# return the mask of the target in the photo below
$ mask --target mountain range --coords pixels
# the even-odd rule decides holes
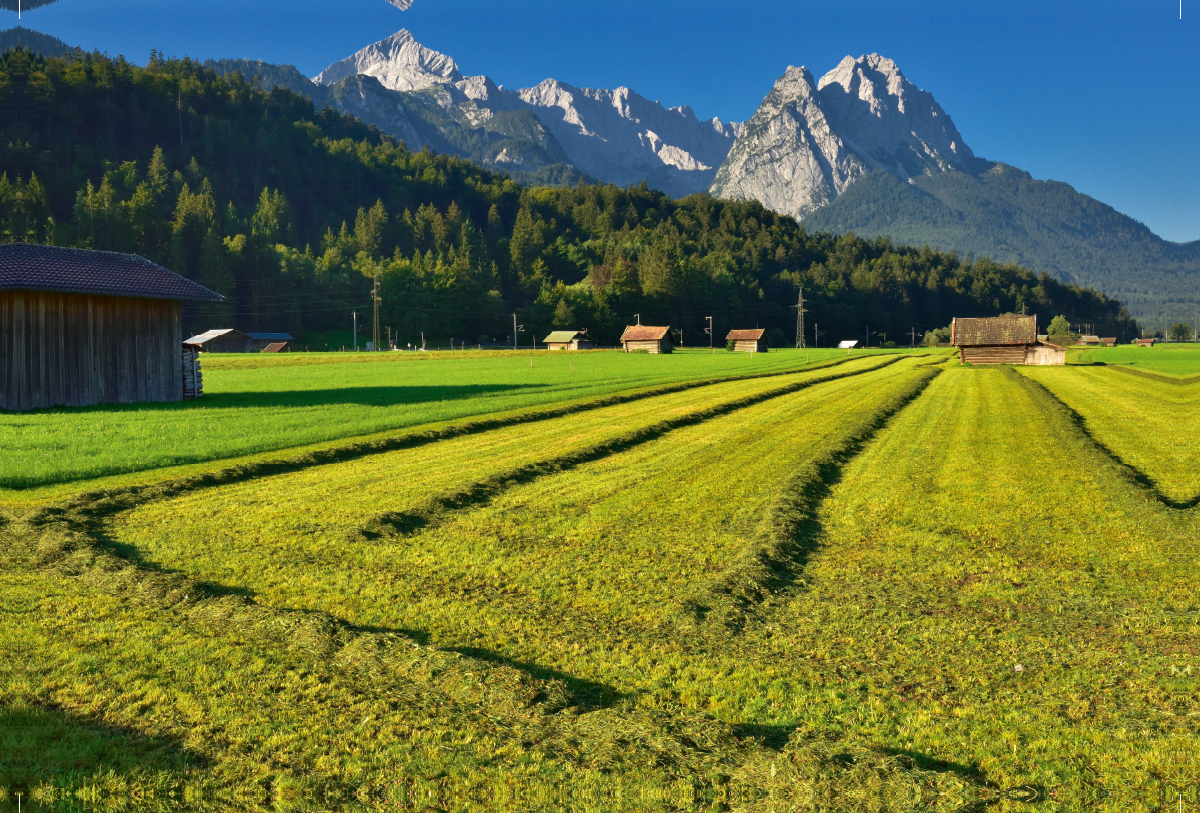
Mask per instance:
[[[800,219],[808,229],[889,237],[900,243],[931,246],[1022,265],[1120,297],[1138,319],[1158,324],[1191,317],[1200,300],[1194,288],[1200,276],[1200,241],[1181,245],[1163,240],[1139,222],[1061,182],[1036,180],[1018,168],[977,157],[933,95],[910,82],[895,62],[876,54],[846,58],[818,80],[805,67],[788,67],[747,123],[702,120],[687,106],[667,108],[623,86],[614,90],[579,88],[551,78],[534,87],[509,91],[486,76],[463,76],[453,58],[426,48],[405,29],[332,65],[311,80],[293,68],[239,59],[207,63],[223,74],[236,70],[264,85],[280,85],[351,114],[418,148],[426,145],[508,173],[525,183],[573,184],[581,180],[625,185],[642,182],[678,198],[699,192],[735,199],[754,199],[773,210]]]
[[[805,67],[787,67],[747,123],[700,120],[688,106],[666,107],[623,86],[612,90],[580,88],[550,78],[531,88],[509,90],[486,76],[464,76],[453,58],[425,47],[404,30],[335,63],[311,79],[293,67],[245,59],[210,61],[205,65],[226,76],[234,71],[266,88],[280,86],[352,115],[411,146],[459,156],[533,186],[605,182],[623,186],[643,182],[678,199],[701,191],[732,199],[755,199],[774,211],[796,217],[810,230],[888,237],[901,244],[929,246],[1021,265],[1122,298],[1136,318],[1153,325],[1192,320],[1199,305],[1200,241],[1182,244],[1162,240],[1143,224],[1061,182],[1037,180],[1019,168],[977,157],[932,95],[912,84],[893,61],[875,54],[846,58],[818,80]],[[47,54],[70,50],[63,42],[25,28],[0,32],[0,50],[18,44]]]

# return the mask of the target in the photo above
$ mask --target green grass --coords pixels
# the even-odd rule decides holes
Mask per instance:
[[[10,502],[0,528],[0,804],[18,790],[64,809],[161,809],[721,810],[1154,811],[1200,780],[1195,717],[1200,711],[1195,610],[1198,514],[1166,491],[1193,487],[1185,468],[1157,460],[1185,431],[1148,423],[1142,435],[1117,420],[1129,401],[1186,398],[1187,386],[1104,367],[985,369],[922,357],[858,359],[838,366],[649,395],[574,413],[423,437],[420,443],[308,455],[18,505]]]
[[[1155,488],[1168,499],[1180,503],[1190,503],[1200,498],[1200,422],[1196,418],[1195,408],[1200,399],[1200,387],[1157,376],[1132,376],[1123,371],[1100,367],[1075,370],[1049,367],[1024,368],[1024,374],[1034,379],[1082,417],[1089,432],[1117,456],[1153,482]],[[1092,472],[1068,469],[1072,477],[1088,479]]]
[[[1169,376],[1188,377],[1200,375],[1200,345],[1185,343],[1163,343],[1150,348],[1125,345],[1109,348],[1069,349],[1067,358],[1068,364],[1099,364],[1127,366],[1131,368]]]
[[[781,351],[756,355],[692,351],[663,356],[601,352],[566,355],[546,352],[495,353],[222,355],[203,357],[205,396],[195,401],[154,405],[140,404],[0,414],[0,488],[24,488],[229,459],[436,423],[598,397],[624,391],[705,379],[792,370],[846,356],[837,350]]]

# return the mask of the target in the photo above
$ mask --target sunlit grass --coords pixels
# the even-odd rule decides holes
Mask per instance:
[[[784,371],[845,357],[845,352],[786,350],[757,355],[692,351],[660,356],[603,352],[574,355],[546,352],[479,354],[321,354],[204,356],[205,397],[184,403],[107,406],[0,414],[0,487],[16,488],[82,480],[232,458],[423,425],[604,396],[613,393],[702,379]]]

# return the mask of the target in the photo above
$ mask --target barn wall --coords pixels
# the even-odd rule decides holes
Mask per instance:
[[[1026,345],[1008,345],[998,346],[960,347],[960,361],[979,365],[996,364],[1003,364],[1024,365],[1026,358]]]
[[[646,351],[653,354],[664,353],[670,353],[672,349],[671,344],[664,339],[659,341],[628,341],[624,342],[626,352],[641,351]]]
[[[180,304],[173,301],[78,295],[46,292],[0,291],[0,408],[14,411],[62,405],[79,406],[94,404],[181,400],[183,395]]]
[[[768,352],[768,348],[767,341],[764,339],[756,341],[736,341],[734,347],[735,352],[745,352],[757,353]]]
[[[1026,356],[1025,364],[1033,366],[1065,365],[1065,349],[1059,346],[1049,345],[1029,346]]]

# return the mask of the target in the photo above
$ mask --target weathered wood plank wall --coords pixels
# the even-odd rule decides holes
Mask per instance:
[[[672,345],[665,340],[645,340],[641,341],[628,341],[624,342],[626,352],[645,351],[652,354],[669,353],[672,351]]]
[[[60,405],[79,406],[101,403],[129,403],[149,401],[177,401],[183,398],[183,374],[180,352],[182,339],[180,303],[173,301],[26,291],[0,291],[0,408],[15,411]]]

